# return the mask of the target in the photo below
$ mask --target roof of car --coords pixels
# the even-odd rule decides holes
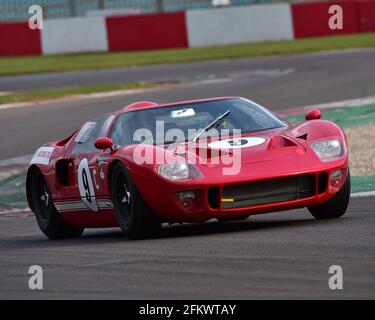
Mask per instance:
[[[158,103],[150,101],[141,101],[133,103],[129,105],[127,105],[120,110],[122,112],[127,112],[137,110],[153,108],[165,107],[170,106],[184,104],[188,104],[199,103],[203,102],[221,100],[234,98],[238,98],[240,97],[229,96],[227,97],[219,97],[213,98],[199,99],[193,100],[181,101],[170,103]]]

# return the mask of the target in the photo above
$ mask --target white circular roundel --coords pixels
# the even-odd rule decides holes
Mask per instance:
[[[81,197],[82,200],[87,207],[91,210],[95,212],[98,212],[98,205],[95,196],[95,192],[92,179],[89,168],[88,161],[85,157],[79,164],[78,171],[78,182],[79,190]]]
[[[212,149],[231,149],[244,148],[256,146],[261,144],[265,142],[267,140],[266,139],[259,137],[242,137],[244,138],[240,138],[223,140],[212,142],[207,146]]]

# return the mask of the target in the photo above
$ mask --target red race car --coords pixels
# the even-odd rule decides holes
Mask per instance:
[[[350,182],[347,141],[343,131],[334,123],[321,119],[320,110],[314,109],[307,113],[305,122],[294,125],[287,123],[256,103],[240,97],[227,97],[163,104],[148,102],[138,102],[127,106],[115,113],[105,115],[86,123],[77,131],[63,140],[48,143],[37,150],[32,159],[27,173],[26,186],[28,205],[35,214],[40,228],[48,238],[79,237],[85,228],[120,227],[128,238],[146,237],[154,235],[159,231],[163,222],[202,222],[215,218],[221,221],[244,219],[250,215],[306,207],[316,219],[338,218],[345,213],[350,198]]]

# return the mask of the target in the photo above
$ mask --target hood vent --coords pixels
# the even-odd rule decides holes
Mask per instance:
[[[295,137],[299,139],[307,140],[308,135],[306,132],[305,134]]]
[[[274,135],[276,136],[272,136],[269,142],[268,146],[268,150],[292,147],[300,147],[298,144],[291,139],[287,137],[280,135]]]

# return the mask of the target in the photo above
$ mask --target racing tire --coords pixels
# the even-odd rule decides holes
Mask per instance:
[[[317,206],[309,206],[308,209],[314,218],[318,220],[338,218],[344,215],[347,209],[350,197],[351,185],[350,178],[350,174],[348,170],[348,174],[344,184],[342,187],[333,198],[322,204]]]
[[[81,236],[85,228],[73,226],[64,221],[53,204],[52,201],[51,195],[42,173],[36,168],[31,174],[31,199],[34,213],[40,229],[49,239],[59,239],[76,238]]]
[[[111,182],[112,197],[117,221],[125,236],[130,239],[137,239],[153,237],[157,236],[161,229],[161,220],[146,203],[141,195],[132,179],[127,168],[119,163],[114,166]]]

